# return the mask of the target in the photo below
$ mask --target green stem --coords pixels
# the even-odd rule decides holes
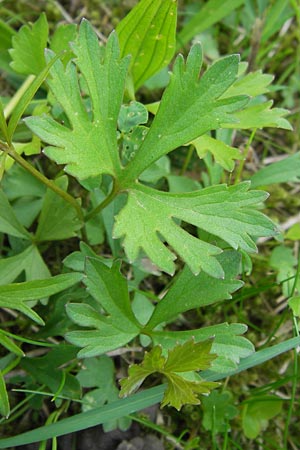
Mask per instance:
[[[190,145],[188,151],[183,165],[180,171],[180,175],[184,175],[190,162],[192,155],[194,151],[194,146],[192,145]]]
[[[119,189],[114,179],[112,189],[110,193],[98,206],[88,213],[85,217],[86,222],[93,218],[94,217],[105,208],[108,204],[112,202],[119,192]]]
[[[249,139],[248,140],[247,144],[243,153],[243,159],[238,167],[235,182],[235,184],[238,184],[240,181],[242,172],[244,168],[245,162],[251,145],[253,140],[256,133],[256,127],[252,132]]]
[[[82,210],[76,199],[66,192],[60,188],[51,180],[46,177],[37,170],[21,156],[17,153],[13,146],[4,145],[0,142],[0,149],[8,154],[12,158],[21,166],[50,189],[65,200],[67,202],[73,206],[77,213],[78,218],[84,223],[84,215]]]
[[[4,109],[4,115],[6,119],[10,116],[12,112],[15,108],[24,94],[35,78],[35,75],[29,75],[25,80],[21,86],[17,91],[15,94],[7,104],[5,108]]]

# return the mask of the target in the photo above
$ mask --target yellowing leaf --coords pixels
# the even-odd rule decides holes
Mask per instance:
[[[145,354],[144,360],[140,365],[135,364],[129,367],[129,378],[121,380],[121,396],[126,396],[137,390],[146,378],[153,373],[157,372],[163,374],[167,380],[167,386],[164,397],[162,402],[162,406],[170,405],[179,410],[185,404],[200,404],[197,394],[209,393],[211,389],[217,387],[218,383],[205,381],[196,376],[193,377],[193,371],[208,368],[217,355],[209,354],[212,344],[212,340],[202,342],[195,344],[193,340],[190,340],[181,345],[176,346],[169,352],[167,357],[162,355],[162,348],[156,345],[150,352]],[[188,378],[195,378],[191,380]]]

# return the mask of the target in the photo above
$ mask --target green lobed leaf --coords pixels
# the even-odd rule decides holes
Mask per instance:
[[[32,26],[28,25],[23,25],[17,34],[12,37],[12,42],[13,48],[9,51],[12,59],[11,66],[16,72],[28,75],[32,74],[37,75],[44,69],[46,64],[45,62],[44,51],[47,46],[48,32],[48,24],[46,14],[42,13],[37,20]]]
[[[48,189],[43,200],[43,204],[39,218],[36,233],[36,238],[38,241],[61,240],[76,236],[76,232],[80,229],[82,225],[79,220],[76,211],[72,205],[71,205],[65,200],[51,189]],[[65,175],[55,180],[55,184],[62,190],[67,191],[68,185],[68,179]]]
[[[34,300],[38,300],[47,297],[63,290],[79,282],[82,278],[82,274],[76,273],[69,273],[67,274],[58,275],[44,280],[37,280],[11,284],[0,286],[0,307],[4,307],[19,311],[23,313],[41,325],[44,324],[43,320],[25,303]]]
[[[177,15],[177,4],[176,0],[141,0],[119,24],[116,29],[119,39],[121,52],[122,56],[131,55],[130,70],[136,90],[149,78],[168,64],[174,55],[175,47],[175,39]]]
[[[270,101],[250,106],[243,110],[236,113],[235,116],[238,121],[238,124],[228,124],[224,125],[224,128],[245,129],[271,127],[275,127],[284,129],[289,130],[293,129],[290,123],[284,118],[289,112],[288,110],[281,108],[271,108],[273,103],[270,99]]]
[[[218,386],[218,383],[204,381],[200,379],[191,381],[186,377],[186,373],[179,375],[178,372],[190,372],[208,368],[213,360],[217,357],[214,355],[210,354],[212,340],[195,344],[193,340],[180,344],[169,351],[167,357],[162,355],[162,348],[156,345],[150,352],[145,354],[143,362],[139,365],[135,364],[129,367],[129,378],[120,380],[121,388],[120,396],[126,396],[138,389],[145,379],[153,373],[157,372],[163,374],[167,379],[167,386],[162,403],[162,406],[170,405],[179,410],[185,404],[201,404],[197,394],[208,393],[213,389]]]
[[[234,186],[219,185],[206,188],[199,191],[182,194],[173,194],[157,191],[148,187],[136,184],[135,188],[130,189],[126,205],[117,216],[113,232],[114,238],[124,237],[123,244],[127,255],[130,261],[134,261],[138,256],[140,250],[144,251],[157,266],[168,273],[174,273],[175,267],[173,260],[177,257],[163,242],[164,239],[186,263],[194,274],[198,274],[201,269],[213,277],[218,278],[224,277],[224,271],[215,256],[223,251],[216,246],[203,241],[193,236],[179,226],[174,219],[180,219],[212,234],[222,239],[235,249],[239,248],[248,252],[257,251],[253,236],[272,236],[275,232],[275,226],[268,218],[254,208],[268,196],[263,191],[249,191],[250,183],[245,182]]]
[[[0,285],[4,285],[13,282],[18,276],[20,274],[25,270],[26,279],[27,281],[35,279],[41,279],[50,277],[50,273],[41,256],[36,246],[35,245],[31,245],[22,252],[14,256],[9,257],[0,259]]]
[[[31,235],[23,226],[18,220],[15,214],[13,209],[7,199],[7,198],[2,189],[0,189],[0,232],[9,234],[10,235],[28,240],[31,240]]]
[[[127,283],[125,279],[120,272],[120,263],[116,261],[110,269],[98,259],[89,257],[86,261],[86,277],[84,281],[90,294],[94,297],[105,310],[110,315],[106,316],[89,305],[85,304],[69,304],[67,307],[67,312],[70,318],[76,323],[81,326],[93,328],[93,330],[71,331],[66,334],[66,339],[73,344],[84,348],[78,353],[78,357],[87,357],[96,356],[125,345],[139,334],[141,326],[137,321],[131,307]]]
[[[235,166],[234,161],[243,159],[243,155],[241,154],[239,150],[226,144],[220,140],[211,137],[207,135],[203,135],[190,143],[195,146],[197,153],[200,158],[204,158],[208,151],[212,154],[216,162],[222,166],[226,170],[232,172]]]
[[[262,73],[261,70],[244,74],[247,68],[248,64],[240,63],[239,68],[239,78],[230,86],[228,90],[224,93],[223,98],[226,98],[231,96],[240,95],[244,94],[246,92],[249,96],[254,97],[261,95],[269,91],[268,87],[272,82],[275,76],[268,74]]]
[[[235,112],[245,106],[248,102],[248,96],[239,96],[222,99],[221,97],[233,83],[237,77],[239,61],[239,55],[232,55],[219,60],[212,65],[199,79],[199,75],[202,64],[202,52],[200,44],[196,44],[192,47],[185,63],[183,58],[180,54],[176,59],[171,76],[170,82],[163,94],[157,113],[149,130],[135,157],[127,166],[126,182],[135,180],[141,172],[162,156],[178,147],[195,139],[210,130],[221,128],[226,124],[236,124]]]
[[[231,293],[234,292],[242,286],[244,283],[236,279],[240,271],[240,266],[241,258],[239,253],[232,251],[225,251],[216,257],[220,264],[224,272],[224,279],[217,279],[202,271],[196,277],[187,266],[180,273],[171,287],[163,298],[156,306],[154,311],[146,327],[152,329],[160,323],[169,321],[173,319],[179,314],[194,308],[198,308],[220,301],[232,298]]]
[[[215,433],[223,432],[227,432],[228,428],[228,422],[232,419],[237,416],[238,410],[233,403],[233,397],[230,391],[226,391],[222,392],[214,391],[208,396],[203,398],[202,402],[203,414],[203,418],[202,423],[205,429],[213,431]]]
[[[55,63],[51,72],[50,89],[66,113],[71,125],[71,129],[66,126],[60,124],[48,116],[27,118],[26,122],[30,129],[44,141],[53,146],[45,148],[45,154],[60,164],[66,164],[65,170],[72,175],[82,179],[105,173],[115,175],[120,169],[120,163],[116,131],[119,112],[123,96],[128,63],[128,58],[120,60],[118,44],[116,35],[112,33],[109,38],[105,49],[100,48],[97,36],[88,22],[84,19],[80,25],[78,41],[72,47],[77,58],[76,63],[86,81],[92,105],[92,118],[90,118],[81,96],[81,92],[78,84],[77,69],[73,62],[68,63],[66,70],[60,60]]]
[[[218,356],[212,363],[211,368],[211,372],[223,373],[236,368],[241,358],[245,358],[254,353],[255,350],[253,344],[247,339],[240,335],[246,332],[248,326],[241,324],[232,324],[224,323],[216,325],[205,327],[199,329],[184,331],[151,331],[151,337],[155,345],[161,345],[164,350],[171,349],[178,343],[182,344],[188,340],[194,339],[196,343],[204,341],[210,338],[214,338],[212,345],[211,352]]]
[[[287,157],[280,161],[274,163],[257,171],[250,179],[252,187],[256,187],[263,186],[276,183],[293,182],[300,182],[300,152],[298,152],[293,155]]]

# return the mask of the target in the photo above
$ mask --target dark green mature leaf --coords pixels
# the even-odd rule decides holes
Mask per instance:
[[[162,402],[162,406],[170,405],[179,410],[185,404],[201,404],[197,394],[206,393],[218,386],[218,383],[204,381],[200,379],[192,380],[188,379],[187,373],[179,375],[179,373],[187,372],[193,374],[193,371],[207,369],[217,356],[210,354],[212,340],[195,344],[193,340],[178,345],[168,352],[168,357],[162,356],[162,347],[156,346],[148,353],[146,353],[143,362],[139,365],[135,364],[129,367],[129,378],[121,380],[121,396],[126,396],[138,389],[146,377],[156,372],[163,374],[167,379],[167,388]]]
[[[228,429],[228,424],[229,420],[233,419],[239,413],[238,409],[234,406],[233,401],[233,397],[230,391],[226,391],[224,392],[212,391],[209,396],[203,398],[202,402],[203,412],[204,412],[202,424],[206,430],[210,430],[215,433],[222,432],[226,432]]]
[[[0,232],[10,234],[10,235],[29,240],[31,240],[32,236],[21,224],[18,220],[15,214],[13,209],[7,199],[7,198],[0,188]]]
[[[163,242],[159,236],[166,240],[188,265],[194,274],[198,274],[201,269],[213,277],[221,278],[225,275],[222,268],[215,256],[223,251],[220,248],[198,239],[190,234],[175,223],[174,219],[179,219],[205,230],[222,239],[235,249],[240,248],[248,252],[256,251],[256,246],[252,236],[270,236],[275,234],[275,226],[268,218],[253,208],[266,198],[267,194],[261,191],[248,191],[250,184],[246,182],[238,185],[228,187],[224,185],[214,186],[194,192],[182,194],[173,194],[157,191],[148,187],[137,184],[135,188],[130,190],[127,203],[116,218],[113,234],[116,238],[124,236],[123,244],[128,257],[132,261],[138,257],[139,252],[142,248],[155,264],[163,270],[169,273],[174,273],[175,267],[174,263],[175,255]]]
[[[41,325],[44,324],[43,320],[25,303],[34,300],[38,300],[47,297],[63,290],[79,282],[82,278],[82,274],[76,273],[69,273],[67,274],[58,275],[48,279],[42,280],[37,280],[0,286],[0,307],[4,307],[20,311]]]
[[[253,187],[263,186],[276,183],[293,182],[300,182],[300,152],[298,152],[293,155],[287,157],[282,160],[269,165],[257,171],[250,179],[252,188]]]
[[[117,38],[115,34],[111,34],[104,51],[100,47],[97,37],[89,23],[85,19],[81,24],[77,43],[73,45],[73,50],[77,57],[76,63],[86,81],[92,103],[92,116],[91,120],[82,100],[78,83],[76,67],[71,61],[65,70],[60,60],[56,62],[51,72],[50,88],[57,100],[61,104],[69,119],[72,129],[60,124],[49,117],[33,117],[26,119],[27,126],[43,140],[53,146],[45,150],[46,155],[61,164],[67,164],[66,171],[75,176],[82,179],[105,173],[115,175],[120,169],[120,163],[117,142],[116,128],[123,95],[128,64],[128,58],[120,60]]]
[[[80,230],[81,224],[73,206],[52,190],[48,189],[45,195],[41,212],[39,218],[36,234],[36,238],[38,241],[57,240],[65,239],[76,236],[76,231]],[[67,191],[68,183],[68,178],[64,176],[55,180],[55,184],[62,190]]]
[[[192,47],[185,64],[183,58],[180,54],[175,61],[170,82],[165,90],[157,113],[149,131],[135,157],[128,165],[128,172],[127,176],[134,180],[144,170],[163,155],[178,147],[191,141],[210,130],[221,128],[226,124],[232,124],[237,122],[234,113],[248,103],[248,96],[238,96],[222,99],[220,98],[233,83],[237,77],[239,61],[239,55],[232,55],[219,60],[210,67],[199,80],[199,75],[202,63],[202,53],[201,46],[197,44]]]
[[[90,294],[96,299],[110,316],[105,316],[87,304],[69,304],[67,307],[67,312],[70,318],[76,323],[81,326],[92,328],[94,330],[72,331],[66,334],[66,339],[75,345],[80,347],[84,347],[78,354],[79,357],[87,357],[96,356],[117,348],[126,344],[139,334],[141,326],[137,321],[132,311],[129,298],[127,282],[120,272],[120,264],[117,262],[110,268],[97,259],[91,258],[87,258],[86,267],[86,277],[84,281]]]
[[[44,51],[47,45],[48,33],[48,24],[46,14],[42,13],[36,22],[32,26],[26,25],[22,26],[18,33],[12,39],[13,49],[9,51],[12,59],[11,67],[17,72],[28,75],[32,74],[37,75],[43,70],[46,64],[45,62]]]
[[[170,321],[179,314],[191,309],[201,307],[223,300],[232,298],[230,294],[241,287],[244,283],[236,279],[240,271],[240,262],[241,258],[239,253],[232,251],[226,251],[216,257],[224,271],[224,279],[217,279],[203,272],[196,276],[186,266],[177,278],[167,293],[157,305],[146,327],[153,329],[160,323]]]
[[[177,8],[176,0],[141,0],[131,11],[118,25],[116,30],[119,38],[121,52],[122,56],[131,55],[130,69],[136,90],[149,78],[168,64],[173,56],[175,49],[175,36],[176,30]]]
[[[54,395],[54,397],[58,390],[61,395],[70,397],[74,399],[79,399],[81,395],[81,389],[78,381],[75,376],[69,373],[63,366],[72,361],[76,356],[76,348],[67,344],[60,343],[60,344],[52,348],[46,355],[39,357],[23,358],[21,362],[21,367],[31,374],[32,377],[41,385],[46,385]],[[64,376],[64,383],[62,386],[62,376]],[[50,366],[52,370],[48,370]],[[65,375],[62,374],[65,370]]]

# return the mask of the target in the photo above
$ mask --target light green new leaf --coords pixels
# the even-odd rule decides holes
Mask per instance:
[[[283,160],[274,163],[257,171],[250,179],[252,188],[253,187],[263,186],[276,183],[293,182],[300,182],[300,152],[293,155],[283,159]]]
[[[4,378],[0,370],[0,414],[5,417],[8,418],[8,417],[10,413],[10,408],[8,396],[5,383]]]
[[[291,124],[284,118],[289,112],[288,110],[281,108],[271,108],[273,103],[272,101],[262,103],[250,106],[243,110],[236,113],[235,116],[239,123],[233,124],[227,124],[223,126],[224,128],[247,129],[256,128],[260,129],[266,127],[275,127],[284,129],[288,130],[292,130]]]
[[[0,232],[9,234],[13,236],[29,240],[31,240],[32,236],[23,226],[18,220],[15,214],[13,209],[7,199],[3,191],[0,188]]]
[[[135,157],[127,166],[127,179],[135,180],[143,170],[165,154],[195,139],[210,130],[221,128],[226,124],[236,124],[235,112],[245,106],[248,102],[248,96],[238,96],[222,99],[220,98],[234,82],[238,73],[239,55],[232,55],[216,61],[199,79],[202,62],[202,47],[198,44],[192,47],[185,64],[183,57],[179,55],[176,59],[170,81],[162,97],[158,111],[149,130]]]
[[[213,337],[211,352],[219,356],[212,362],[211,371],[219,373],[227,372],[236,368],[241,358],[244,358],[254,353],[254,346],[249,340],[242,336],[247,330],[247,326],[243,324],[232,324],[224,323],[222,324],[186,331],[152,331],[151,336],[155,345],[161,345],[164,350],[171,349],[179,343],[183,344],[188,340],[192,339],[196,342],[200,342]]]
[[[45,62],[44,51],[47,45],[48,33],[48,24],[46,14],[42,13],[36,22],[32,26],[26,25],[22,26],[18,33],[12,38],[12,43],[13,47],[10,51],[10,53],[12,60],[11,66],[16,72],[28,75],[32,74],[37,75],[43,70],[46,64]]]
[[[203,272],[196,276],[193,274],[187,266],[184,268],[161,301],[157,304],[153,313],[146,327],[152,329],[160,323],[169,321],[173,319],[179,314],[194,308],[198,308],[220,301],[232,298],[230,295],[242,286],[244,283],[236,279],[240,271],[240,254],[233,251],[226,251],[216,257],[224,272],[224,279],[218,279]]]
[[[163,374],[167,379],[167,386],[162,403],[162,406],[170,405],[179,410],[185,404],[201,404],[197,394],[208,393],[213,389],[218,386],[218,383],[202,381],[199,377],[194,380],[189,380],[186,373],[179,375],[180,372],[187,372],[193,376],[193,371],[208,368],[217,355],[210,354],[212,340],[196,344],[191,340],[181,345],[179,344],[169,351],[167,357],[162,355],[162,347],[156,346],[148,353],[146,353],[143,362],[139,365],[135,364],[129,367],[129,378],[121,380],[121,396],[126,396],[138,389],[139,387],[148,376],[156,372]]]
[[[180,48],[184,45],[197,34],[199,34],[216,23],[221,21],[225,17],[244,3],[244,0],[210,0],[203,5],[198,13],[194,15],[191,20],[187,22],[178,35],[178,48]]]
[[[246,93],[251,97],[255,97],[264,94],[269,91],[268,87],[272,82],[275,76],[268,74],[262,73],[261,70],[244,74],[247,68],[247,63],[240,63],[239,68],[239,77],[233,84],[224,94],[222,97],[225,98],[232,96],[239,95]]]
[[[174,54],[175,48],[175,39],[177,15],[177,4],[176,0],[141,0],[131,11],[118,25],[116,30],[119,38],[121,52],[122,56],[131,55],[130,69],[135,89],[137,89],[149,78],[169,63]]]
[[[73,62],[69,63],[65,69],[61,61],[56,62],[51,71],[50,89],[66,113],[71,125],[71,129],[58,123],[48,116],[27,118],[26,122],[30,129],[44,141],[52,146],[45,149],[45,154],[60,164],[67,164],[66,171],[80,179],[96,176],[103,173],[114,175],[120,170],[120,164],[116,130],[118,117],[123,96],[128,63],[128,58],[120,60],[117,38],[115,34],[111,34],[105,49],[100,48],[97,36],[88,22],[84,20],[81,24],[77,43],[71,47],[77,57],[76,63],[85,79],[88,89],[92,104],[92,118],[90,118],[81,96],[81,92],[78,83],[77,69]]]
[[[207,135],[203,135],[190,143],[195,146],[197,153],[200,158],[204,158],[208,151],[212,154],[216,162],[222,166],[226,170],[232,172],[235,166],[234,161],[243,159],[243,156],[238,149],[230,146],[219,140],[213,138]]]
[[[35,279],[41,279],[50,277],[50,273],[41,256],[36,246],[31,245],[22,252],[14,256],[9,257],[0,259],[0,285],[4,285],[13,282],[18,276],[23,271],[25,271],[27,281]]]
[[[82,274],[76,273],[69,273],[67,274],[58,275],[48,279],[42,280],[37,280],[20,283],[17,283],[0,286],[0,307],[8,308],[19,311],[23,313],[41,325],[44,324],[43,320],[25,303],[34,300],[38,300],[50,296],[70,287],[82,280]]]
[[[65,200],[50,189],[48,189],[45,195],[41,212],[39,218],[36,234],[36,238],[38,241],[61,240],[76,236],[76,232],[80,229],[81,225],[74,207]],[[68,178],[64,176],[55,180],[55,184],[62,190],[67,191],[68,183]]]
[[[182,194],[173,194],[157,191],[148,187],[136,184],[135,188],[129,191],[127,204],[117,216],[113,234],[115,238],[124,237],[123,244],[127,255],[130,261],[135,261],[141,248],[159,268],[169,273],[174,273],[175,267],[173,260],[177,257],[164,243],[164,239],[173,249],[188,265],[193,273],[197,274],[201,269],[213,277],[221,279],[224,275],[222,267],[215,256],[223,251],[219,248],[203,241],[188,233],[175,222],[176,219],[182,220],[210,233],[222,239],[235,249],[240,248],[248,252],[256,251],[256,246],[252,236],[272,236],[275,232],[275,226],[268,218],[254,208],[267,197],[267,193],[260,191],[248,191],[250,183],[246,182],[233,186],[219,185],[206,188],[199,191]]]

